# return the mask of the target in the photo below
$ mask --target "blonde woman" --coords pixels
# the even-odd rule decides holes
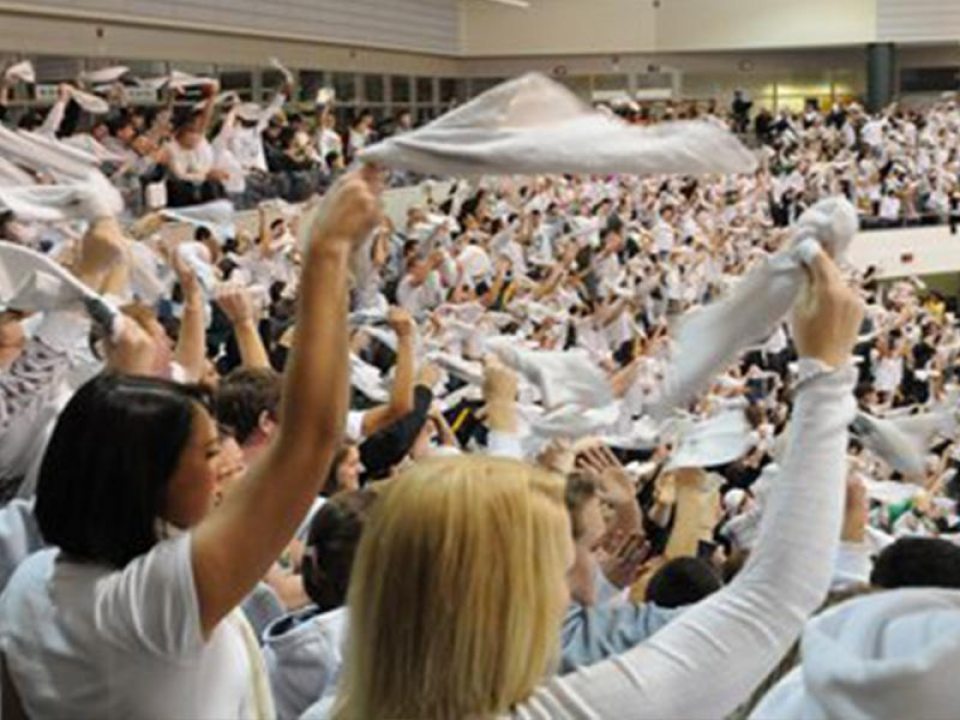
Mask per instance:
[[[743,701],[790,647],[806,618],[826,597],[841,524],[848,425],[855,410],[851,392],[856,375],[848,362],[863,309],[825,255],[812,265],[813,296],[796,315],[794,331],[802,365],[789,447],[750,562],[731,585],[694,607],[643,644],[616,657],[566,676],[549,678],[558,658],[561,619],[568,602],[566,576],[574,554],[561,479],[517,462],[487,458],[446,458],[417,464],[383,491],[358,548],[348,599],[352,625],[344,675],[332,714],[337,720],[377,718],[687,718],[724,717]],[[309,711],[305,717],[326,717],[323,705]]]

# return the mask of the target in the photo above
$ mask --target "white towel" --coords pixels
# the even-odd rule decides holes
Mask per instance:
[[[36,81],[36,76],[34,67],[31,61],[27,60],[15,64],[7,68],[4,72],[4,78],[8,83],[19,82],[33,85]]]
[[[647,175],[753,172],[757,160],[729,131],[704,122],[665,123],[651,128],[640,128],[590,108],[563,86],[536,72],[501,84],[422,128],[390,138],[361,152],[362,160],[392,168],[441,175],[500,175],[625,173]]]
[[[23,187],[0,187],[0,206],[10,210],[20,221],[55,222],[76,219],[95,220],[100,218],[115,217],[123,208],[122,199],[116,189],[100,174],[93,171],[86,182],[64,185],[31,185]]]
[[[612,389],[607,378],[592,360],[587,352],[579,349],[564,351],[535,351],[518,348],[515,340],[507,337],[498,337],[487,340],[487,350],[496,354],[504,364],[518,372],[539,389],[544,407],[548,411],[570,406],[582,408],[602,408],[610,406],[614,399]]]
[[[666,417],[674,408],[684,406],[706,387],[717,373],[733,362],[744,349],[766,340],[791,309],[805,282],[804,264],[809,262],[821,248],[835,259],[842,258],[859,225],[855,208],[845,198],[830,198],[819,202],[803,214],[794,230],[790,247],[764,260],[741,280],[727,297],[713,304],[695,310],[681,318],[674,332],[674,345],[661,399],[653,411],[656,417]]]
[[[173,70],[170,75],[151,78],[137,78],[137,83],[142,86],[150,88],[157,91],[168,86],[172,88],[187,88],[207,85],[213,82],[210,78],[198,76],[176,70]]]
[[[949,403],[928,413],[889,419],[874,417],[864,412],[859,412],[851,428],[866,447],[879,456],[895,470],[910,476],[924,475],[926,468],[926,457],[930,443],[937,436],[953,438],[957,431],[957,421],[953,408],[955,403]]]
[[[80,159],[76,149],[40,141],[38,133],[22,132],[15,132],[0,124],[0,155],[19,166],[53,176],[57,181],[81,181],[87,178],[95,167]]]
[[[605,444],[611,447],[628,450],[652,450],[660,444],[661,438],[661,425],[646,415],[636,420],[631,422],[628,431],[623,433],[605,435],[600,438]]]
[[[107,114],[110,110],[110,106],[108,102],[99,96],[72,87],[69,92],[71,98],[85,111],[92,114]]]
[[[620,415],[620,402],[615,402],[599,407],[586,407],[575,405],[567,405],[542,413],[535,413],[528,407],[524,413],[524,405],[519,407],[533,434],[542,438],[554,438],[577,439],[604,433],[614,426]]]
[[[375,367],[365,362],[358,356],[351,353],[350,358],[350,377],[352,386],[359,390],[372,401],[382,403],[389,401],[389,392],[385,386],[379,370]]]
[[[217,239],[221,242],[233,237],[235,233],[235,207],[229,200],[218,200],[211,202],[193,206],[170,209],[162,209],[161,214],[166,218],[200,227],[206,227],[215,233]]]
[[[69,271],[46,256],[16,244],[0,241],[0,301],[4,307],[26,312],[47,312],[61,310],[85,310],[113,336],[118,328],[118,313],[110,304],[87,287]]]
[[[54,137],[35,132],[21,130],[17,133],[34,145],[39,145],[53,153],[75,162],[85,167],[97,167],[101,162],[96,153],[86,149],[79,145],[62,141]]]
[[[482,362],[469,361],[447,352],[431,352],[428,356],[429,360],[464,382],[477,386],[482,387],[484,380],[484,372]]]
[[[34,178],[28,173],[2,156],[0,156],[0,187],[12,186],[15,187],[29,186],[35,184]]]
[[[93,158],[94,162],[99,163],[109,163],[120,164],[125,162],[126,158],[122,155],[105,147],[92,136],[87,134],[80,134],[71,136],[60,141],[62,145],[82,151],[88,156]]]
[[[879,481],[864,477],[864,484],[869,498],[885,504],[896,504],[910,500],[924,492],[920,486],[910,483],[891,481]]]
[[[293,73],[275,57],[271,57],[268,61],[270,65],[282,74],[286,83],[293,84],[295,80]]]
[[[677,447],[667,463],[667,469],[690,468],[703,468],[725,464],[740,458],[750,450],[752,445],[751,428],[742,410],[734,410],[725,412],[698,422],[681,423]]]
[[[126,66],[112,66],[96,70],[82,72],[78,77],[79,82],[89,85],[93,85],[110,84],[118,81],[131,70]]]

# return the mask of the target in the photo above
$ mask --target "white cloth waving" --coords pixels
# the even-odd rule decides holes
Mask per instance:
[[[563,86],[536,72],[502,84],[418,130],[392,137],[361,152],[361,160],[392,168],[439,175],[530,174],[596,173],[661,174],[747,173],[756,169],[756,158],[729,131],[706,122],[673,122],[650,128],[639,128],[589,107]]]
[[[809,262],[821,248],[834,258],[841,258],[858,228],[856,209],[844,198],[836,197],[820,201],[801,216],[794,231],[790,247],[764,260],[743,278],[728,296],[716,303],[697,309],[680,319],[674,334],[674,346],[661,400],[654,410],[655,416],[664,417],[677,407],[686,404],[705,388],[716,374],[736,359],[742,350],[766,340],[791,309],[805,282],[804,264]]]

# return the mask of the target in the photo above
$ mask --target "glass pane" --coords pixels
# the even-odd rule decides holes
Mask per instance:
[[[467,94],[466,81],[462,79],[446,78],[440,79],[440,101],[445,106],[464,102],[467,98]]]
[[[406,76],[394,76],[390,78],[392,98],[393,103],[408,103],[411,99],[411,87],[410,78]]]
[[[476,78],[472,80],[471,91],[472,95],[476,96],[502,83],[504,79],[500,78]]]
[[[246,71],[236,71],[222,72],[220,76],[221,89],[226,90],[249,90],[252,86],[252,72],[248,70]]]
[[[336,95],[336,100],[342,102],[349,102],[356,99],[355,75],[348,73],[334,73],[332,77],[332,82]]]
[[[369,102],[383,102],[384,98],[384,78],[380,75],[364,75],[364,99]]]
[[[337,129],[342,131],[343,129],[347,128],[354,115],[354,108],[342,105],[333,105],[334,110],[333,111],[336,118],[336,125]]]
[[[301,91],[301,95],[305,102],[311,105],[314,104],[316,97],[318,91],[326,85],[326,79],[323,71],[310,70],[300,71],[299,78]]]
[[[33,59],[38,84],[53,83],[74,80],[82,70],[82,60],[67,56],[41,56]]]
[[[628,89],[628,79],[626,75],[600,75],[594,77],[594,91],[624,91]]]
[[[417,99],[418,103],[433,103],[433,78],[417,78],[416,84],[417,86]]]

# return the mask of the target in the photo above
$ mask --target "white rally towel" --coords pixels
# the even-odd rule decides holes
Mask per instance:
[[[0,241],[0,303],[7,309],[14,309],[25,312],[47,312],[51,311],[85,309],[95,322],[104,327],[111,336],[115,336],[119,328],[119,313],[100,296],[91,290],[69,271],[46,256],[16,244]]]
[[[517,347],[516,341],[507,337],[495,337],[487,341],[487,350],[496,354],[503,363],[519,373],[539,389],[544,408],[549,411],[568,406],[576,406],[582,408],[605,408],[614,402],[613,393],[608,379],[592,360],[586,351],[579,349],[556,351],[527,350]]]
[[[361,152],[362,160],[395,169],[450,176],[473,175],[499,175],[628,173],[641,175],[725,173],[749,173],[757,167],[756,158],[728,131],[706,122],[673,122],[649,128],[635,127],[615,117],[590,108],[565,87],[536,72],[503,83],[419,129],[390,138]]]
[[[10,66],[4,72],[4,79],[9,83],[13,83],[20,82],[33,85],[36,81],[36,76],[34,67],[31,61],[27,60]]]
[[[86,181],[65,185],[0,186],[0,207],[9,210],[21,221],[54,222],[77,219],[92,220],[116,216],[123,208],[122,199],[116,189],[101,175],[94,171]]]
[[[9,186],[18,187],[34,185],[35,181],[31,175],[0,155],[0,187]]]
[[[85,111],[92,114],[107,114],[110,110],[110,106],[108,102],[99,96],[71,87],[69,93],[72,100],[74,101]]]
[[[0,125],[0,154],[8,160],[24,168],[50,175],[60,182],[73,182],[86,180],[92,171],[96,171],[96,167],[81,159],[78,154],[88,155],[75,148],[70,148],[57,141],[52,141],[55,145],[39,140],[40,134],[24,131],[16,132]]]
[[[100,69],[82,72],[77,79],[87,85],[95,85],[110,84],[118,81],[130,71],[129,67],[125,66],[113,66]]]
[[[743,410],[731,410],[695,423],[681,423],[679,429],[679,441],[666,466],[667,470],[683,468],[703,468],[721,465],[731,462],[743,456],[750,450],[753,443],[751,436],[751,428]]]
[[[235,207],[229,200],[217,200],[198,205],[173,209],[164,209],[160,212],[165,218],[193,225],[199,227],[208,227],[222,242],[235,236]]]
[[[835,197],[820,201],[802,215],[794,229],[790,247],[764,260],[741,280],[727,297],[713,304],[694,310],[681,318],[674,332],[674,343],[661,400],[652,411],[656,417],[666,417],[675,408],[686,404],[707,387],[714,376],[735,360],[744,349],[766,340],[791,309],[806,281],[803,266],[811,261],[821,248],[833,258],[842,258],[859,225],[856,210],[845,198]]]
[[[866,447],[882,458],[895,470],[909,476],[922,476],[926,469],[926,458],[930,443],[936,437],[953,438],[957,431],[957,420],[954,410],[955,402],[951,401],[928,413],[889,419],[875,417],[860,411],[852,424],[852,429]]]
[[[136,81],[139,85],[158,91],[165,87],[178,88],[188,88],[208,85],[214,82],[211,78],[194,75],[177,70],[173,70],[170,75],[151,78],[137,78]]]
[[[295,81],[295,76],[280,60],[275,57],[270,57],[268,61],[271,66],[283,75],[285,82],[292,85]]]

